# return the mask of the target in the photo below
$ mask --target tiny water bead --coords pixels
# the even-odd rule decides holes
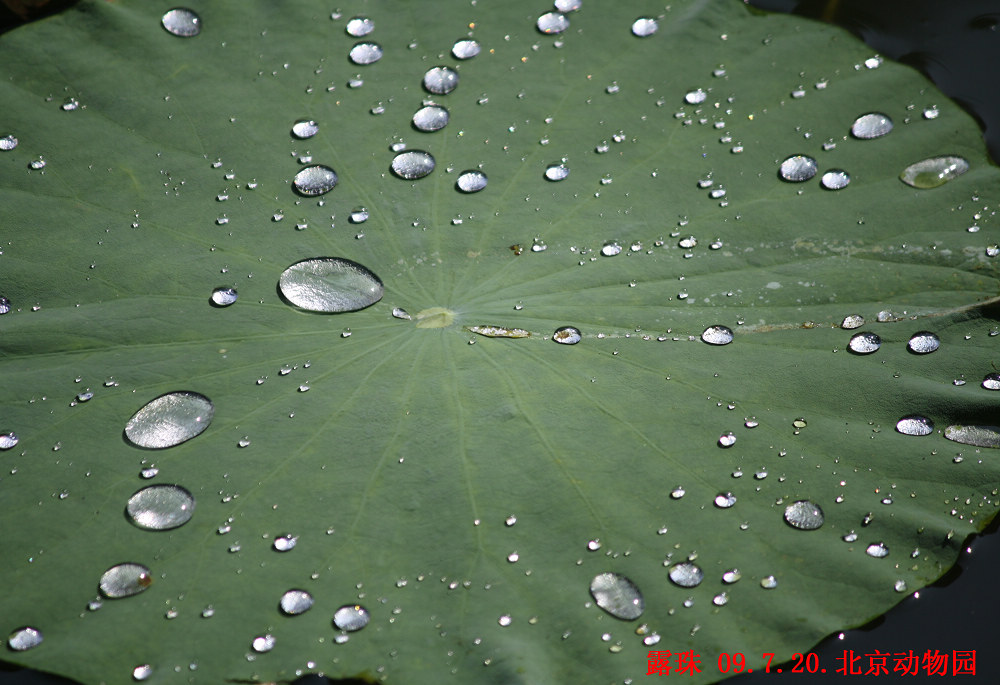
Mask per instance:
[[[41,631],[36,628],[28,626],[24,626],[12,632],[8,637],[8,648],[14,651],[24,651],[37,646],[43,641],[43,636]]]
[[[427,176],[435,169],[435,161],[433,156],[421,149],[402,152],[394,157],[391,164],[392,171],[396,176],[405,180],[416,180]]]
[[[359,310],[378,302],[383,297],[384,289],[382,281],[367,268],[350,260],[334,257],[321,257],[300,261],[288,267],[279,277],[279,288],[282,295],[289,303],[304,310],[316,312],[335,313]]]
[[[962,157],[952,156],[940,156],[922,160],[910,165],[903,170],[899,177],[903,182],[915,188],[922,189],[936,188],[965,173],[969,170],[969,162]]]
[[[577,328],[570,326],[565,326],[559,328],[554,331],[552,338],[554,342],[567,345],[571,345],[579,343],[582,339],[581,331]]]
[[[169,530],[182,526],[192,518],[196,503],[193,494],[182,486],[170,484],[158,484],[141,489],[132,495],[127,502],[126,511],[130,519],[136,526],[149,530]]]
[[[412,121],[414,127],[419,130],[425,132],[431,132],[439,130],[445,127],[449,121],[449,115],[448,110],[443,107],[436,105],[427,105],[416,111],[413,116]]]
[[[7,450],[11,449],[18,444],[19,438],[17,434],[11,431],[0,432],[0,450]]]
[[[212,292],[210,299],[212,304],[217,307],[226,307],[235,303],[238,297],[237,289],[223,286],[215,288]]]
[[[462,193],[473,193],[481,191],[486,187],[488,180],[486,174],[478,170],[467,170],[460,173],[455,185]]]
[[[293,180],[293,186],[298,193],[304,196],[317,196],[325,194],[334,188],[338,182],[338,174],[331,168],[324,165],[313,165],[301,169],[295,176]]]
[[[897,422],[896,427],[897,432],[905,435],[918,436],[923,436],[930,435],[934,430],[933,422],[927,417],[916,415],[910,415],[902,418]]]
[[[821,178],[821,184],[824,189],[829,190],[839,190],[845,188],[850,182],[850,177],[848,173],[841,169],[833,169],[825,172]]]
[[[284,593],[280,600],[279,605],[282,612],[287,615],[299,615],[305,612],[311,608],[314,602],[314,598],[309,592],[298,589],[292,589]]]
[[[907,344],[908,350],[916,354],[927,354],[936,351],[940,345],[940,339],[935,333],[928,331],[920,331],[912,335]]]
[[[361,42],[354,45],[349,53],[349,58],[354,64],[361,65],[367,65],[375,63],[383,57],[383,49],[379,44],[371,42]]]
[[[129,597],[140,593],[147,589],[152,583],[152,577],[150,569],[142,564],[128,562],[112,566],[100,577],[99,588],[103,596],[111,599]]]
[[[869,354],[878,350],[881,345],[881,340],[879,336],[870,332],[861,332],[852,336],[848,344],[849,349],[856,354]]]
[[[807,500],[799,500],[787,506],[784,513],[784,520],[792,527],[802,530],[814,530],[820,528],[824,522],[824,515],[822,509],[816,504]]]
[[[668,573],[669,579],[675,584],[681,587],[689,588],[698,586],[702,581],[704,577],[704,573],[700,567],[690,562],[681,562],[672,566]]]
[[[887,135],[893,129],[893,122],[887,115],[880,113],[874,112],[862,115],[856,119],[851,128],[851,135],[859,139],[873,139]]]
[[[162,16],[161,23],[165,30],[174,35],[180,37],[192,37],[198,35],[201,29],[201,21],[199,16],[192,10],[185,8],[175,8],[168,11]]]
[[[373,31],[375,27],[374,23],[370,18],[362,16],[356,16],[349,20],[345,27],[346,32],[353,37],[361,37],[367,35]]]
[[[946,427],[943,437],[956,442],[973,446],[989,448],[1000,448],[1000,427],[994,426],[973,426],[954,425]]]
[[[536,24],[537,29],[542,33],[549,35],[563,33],[569,26],[569,20],[565,15],[558,12],[548,12],[538,17]]]
[[[631,26],[631,30],[634,35],[638,37],[647,37],[654,34],[658,29],[658,23],[655,18],[643,17],[635,20]]]
[[[176,446],[201,434],[211,423],[214,412],[214,406],[208,398],[198,393],[189,391],[177,391],[162,395],[150,401],[136,412],[129,420],[124,429],[125,435],[129,442],[136,446],[149,449],[162,449]]]
[[[459,79],[458,73],[450,68],[443,66],[436,66],[427,71],[423,78],[423,86],[428,92],[439,95],[444,95],[450,93],[457,87]]]
[[[722,325],[714,325],[705,329],[701,335],[701,339],[706,343],[713,345],[725,345],[731,343],[734,338],[734,333],[729,327]]]
[[[316,135],[320,129],[318,125],[315,121],[308,119],[296,120],[292,127],[291,132],[294,137],[301,139],[307,139]]]
[[[626,620],[634,620],[640,617],[644,610],[644,599],[638,587],[628,578],[622,575],[608,572],[599,574],[592,579],[590,586],[590,592],[599,607],[614,617]]]
[[[355,604],[342,606],[335,613],[333,619],[333,623],[336,628],[344,631],[351,632],[359,630],[365,627],[370,622],[370,615],[367,609],[360,605]]]
[[[563,180],[568,177],[570,169],[565,164],[560,163],[558,164],[552,164],[547,167],[544,173],[545,178],[550,181],[555,182]]]
[[[816,160],[810,157],[803,155],[794,155],[785,159],[781,164],[779,168],[779,174],[782,179],[789,182],[804,182],[814,177],[818,170]]]

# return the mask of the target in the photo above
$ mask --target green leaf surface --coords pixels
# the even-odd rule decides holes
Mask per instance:
[[[353,2],[334,13],[320,2],[196,2],[201,34],[177,38],[159,25],[168,4],[82,0],[74,9],[2,36],[1,135],[16,135],[18,147],[0,153],[0,202],[4,208],[0,290],[13,309],[0,318],[0,430],[17,433],[18,444],[0,453],[2,628],[36,627],[45,637],[40,646],[4,658],[90,683],[131,683],[135,666],[151,665],[150,682],[273,682],[313,672],[399,683],[625,682],[646,675],[649,650],[700,654],[703,669],[689,683],[716,681],[719,653],[791,657],[833,631],[864,623],[952,566],[964,540],[995,516],[1000,468],[993,450],[945,440],[946,426],[996,425],[996,394],[980,386],[997,355],[995,225],[998,181],[972,120],[911,69],[884,60],[840,30],[792,18],[754,15],[738,2],[584,3],[561,35],[544,35],[534,23],[550,7],[536,2]],[[358,312],[306,312],[281,297],[278,277],[293,263],[316,257],[338,257],[367,267],[385,284],[382,300]],[[205,432],[166,450],[139,449],[123,435],[128,419],[152,399],[174,390],[201,393],[215,405]],[[197,499],[193,519],[172,531],[149,531],[131,524],[124,507],[134,492],[150,484],[181,484]],[[645,598],[641,618],[621,621],[595,605],[590,581],[607,571],[628,577]],[[153,582],[144,592],[90,609],[103,571],[123,561],[147,565]],[[964,157],[971,170],[937,188],[919,191],[898,180],[907,165],[940,154]],[[779,179],[780,161],[797,153],[851,176],[839,191]],[[337,171],[338,186],[319,198],[297,195],[291,181],[308,157]],[[389,170],[398,146],[431,152],[437,168],[422,180],[404,181]],[[843,318],[860,314],[883,344],[873,355],[851,354]],[[450,110],[449,125],[433,134],[415,130],[410,117],[429,99]],[[823,508],[823,526],[802,531],[784,522],[785,507],[802,499]],[[895,122],[891,134],[867,141],[849,135],[855,118],[880,111]],[[421,85],[425,71],[440,64],[460,74],[455,92],[431,96]],[[372,617],[360,632],[341,632],[330,622],[339,607],[357,603]],[[293,587],[311,592],[316,604],[301,616],[282,615],[278,599]],[[684,560],[704,570],[701,585],[684,589],[668,580],[668,567]],[[383,59],[365,67],[349,62],[351,46],[367,39],[382,45]],[[895,422],[914,413],[934,421],[930,436],[902,435]],[[481,169],[490,181],[478,194],[460,193],[455,181],[467,169]],[[934,331],[942,347],[929,355],[907,351],[910,336]],[[736,331],[729,345],[704,344],[701,331],[718,324]],[[449,53],[456,40],[472,37],[483,49],[462,62]],[[376,30],[362,39],[344,28],[355,14],[371,17]],[[640,39],[629,28],[638,16],[658,18],[658,32]],[[289,133],[300,118],[317,121],[319,135],[300,141]],[[215,287],[237,288],[235,305],[212,307]],[[554,330],[579,327],[579,345],[554,344]],[[530,332],[515,338],[480,336],[480,326]],[[546,181],[545,168],[562,162],[571,172],[563,181]],[[285,533],[298,538],[293,550],[278,553],[272,543]],[[276,646],[255,653],[253,639],[270,634]],[[363,224],[348,219],[361,206],[371,215]],[[865,552],[879,542],[889,549],[881,559]]]

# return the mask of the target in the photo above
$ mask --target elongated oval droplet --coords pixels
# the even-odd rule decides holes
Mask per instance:
[[[422,178],[430,174],[435,169],[435,161],[433,156],[423,150],[410,150],[396,155],[391,164],[392,171],[398,177],[407,180],[414,180]]]
[[[302,119],[295,122],[292,127],[291,132],[294,137],[301,139],[307,139],[313,137],[318,133],[319,127],[315,121],[306,119]]]
[[[333,257],[321,257],[300,261],[288,267],[279,277],[279,288],[283,297],[291,304],[308,311],[334,313],[360,310],[377,302],[383,297],[384,289],[382,281],[367,268],[350,260]]]
[[[569,19],[563,14],[556,12],[549,12],[542,15],[537,19],[536,24],[537,29],[541,32],[549,35],[561,33],[569,28]]]
[[[922,189],[936,188],[965,173],[969,170],[969,162],[963,158],[956,156],[940,156],[922,160],[906,167],[900,175],[900,179],[905,183],[915,188]]]
[[[36,628],[28,626],[24,626],[12,632],[8,638],[8,647],[14,651],[24,651],[37,646],[43,641],[43,636],[40,630]]]
[[[135,446],[150,449],[163,449],[178,445],[197,436],[205,430],[211,422],[214,414],[214,406],[208,398],[198,393],[189,391],[178,391],[162,395],[152,400],[137,411],[128,421],[125,428],[125,437]]]
[[[279,603],[281,611],[287,615],[298,615],[303,613],[311,608],[314,602],[313,596],[309,592],[298,589],[293,589],[284,593],[281,598]]]
[[[855,329],[864,325],[865,321],[864,316],[853,314],[845,317],[840,326],[845,329]]]
[[[447,67],[441,66],[437,66],[427,71],[423,78],[423,85],[425,89],[431,93],[441,95],[447,94],[453,91],[458,85],[459,77],[457,72]]]
[[[897,432],[905,435],[918,436],[925,436],[933,433],[934,427],[933,422],[927,417],[916,415],[910,415],[902,418],[897,422],[896,427]]]
[[[658,24],[655,18],[644,17],[635,20],[631,26],[631,30],[634,35],[638,37],[647,37],[654,34],[658,29]]]
[[[0,450],[7,450],[11,449],[18,444],[19,438],[17,434],[12,431],[4,431],[0,433]]]
[[[478,170],[466,170],[461,173],[456,182],[456,186],[462,193],[473,193],[481,191],[486,187],[488,180],[486,175],[482,172]]]
[[[779,170],[779,175],[783,180],[791,182],[801,182],[806,181],[814,177],[817,172],[817,164],[815,159],[804,155],[794,155],[785,159],[781,164]]]
[[[873,558],[885,558],[889,553],[889,549],[883,542],[870,544],[866,549],[866,553]]]
[[[349,632],[357,631],[365,627],[368,623],[370,619],[370,615],[367,609],[360,605],[344,605],[336,611],[333,618],[333,623],[338,629]]]
[[[213,289],[211,296],[211,303],[217,307],[226,307],[235,303],[238,297],[237,289],[230,287],[223,286]]]
[[[570,345],[579,343],[582,339],[582,335],[579,329],[571,326],[564,326],[555,330],[552,337],[553,341],[561,344]]]
[[[669,579],[675,584],[682,587],[695,587],[701,583],[704,577],[702,569],[693,563],[689,562],[681,562],[672,566],[668,573]]]
[[[456,59],[463,60],[469,59],[478,55],[481,49],[479,42],[469,39],[457,41],[454,45],[451,52]]]
[[[634,620],[640,617],[644,610],[644,599],[638,587],[628,578],[620,574],[607,572],[599,574],[592,579],[590,586],[590,593],[599,607],[616,618],[627,620]]]
[[[182,486],[171,484],[158,484],[141,489],[129,498],[126,508],[128,516],[136,526],[149,530],[167,530],[176,528],[188,522],[193,515],[195,508],[195,499],[191,492]]]
[[[733,331],[729,328],[723,325],[715,325],[707,328],[702,332],[701,339],[705,342],[714,345],[725,345],[731,343],[734,337]]]
[[[928,331],[920,331],[912,335],[907,344],[907,348],[912,352],[916,354],[927,354],[936,351],[940,345],[940,339],[935,333]]]
[[[850,177],[848,173],[841,169],[833,169],[825,172],[821,178],[821,184],[824,189],[829,190],[839,190],[845,188],[850,182]]]
[[[445,127],[449,121],[449,115],[448,110],[443,107],[436,105],[429,105],[423,107],[415,112],[412,119],[413,126],[421,131],[427,132],[431,132],[439,130]]]
[[[971,426],[953,425],[947,427],[944,432],[944,437],[955,442],[979,447],[994,448],[1000,448],[1000,426]]]
[[[163,27],[170,33],[179,37],[192,37],[198,35],[201,29],[201,21],[199,16],[192,10],[185,8],[175,8],[166,12],[162,17],[161,22]]]
[[[995,391],[1000,390],[1000,373],[991,372],[985,376],[981,384],[984,389]]]
[[[102,576],[99,582],[100,591],[106,598],[122,598],[132,596],[140,593],[147,589],[152,583],[152,576],[149,568],[141,564],[128,562],[116,565],[108,569]]]
[[[816,504],[807,500],[801,500],[792,503],[786,507],[784,514],[784,520],[792,527],[802,530],[814,530],[820,528],[824,522],[824,516],[821,508]]]
[[[350,51],[349,58],[354,64],[361,65],[367,65],[375,63],[383,57],[383,49],[379,44],[372,42],[361,42],[354,45]]]
[[[338,184],[338,176],[332,168],[322,165],[315,165],[303,168],[295,176],[293,180],[293,186],[298,193],[305,196],[316,196],[324,194],[333,189]]]
[[[555,182],[563,180],[569,175],[570,170],[565,164],[561,163],[557,164],[552,164],[547,167],[544,173],[546,179]]]
[[[883,136],[889,133],[893,127],[893,122],[886,114],[872,112],[862,115],[856,119],[851,128],[851,133],[855,138],[862,139],[871,139]]]
[[[870,332],[861,332],[852,336],[848,344],[849,349],[856,354],[869,354],[878,350],[881,345],[881,340],[879,336]]]

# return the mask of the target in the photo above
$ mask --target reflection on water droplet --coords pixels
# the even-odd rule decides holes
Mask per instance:
[[[701,568],[690,562],[681,562],[672,566],[668,574],[670,580],[677,585],[683,587],[694,587],[700,584],[703,580],[704,574]]]
[[[579,343],[582,339],[582,335],[580,330],[571,326],[564,326],[555,330],[552,337],[553,341],[562,344],[570,345]]]
[[[0,433],[0,450],[8,450],[16,446],[19,441],[17,434],[11,431],[7,431]]]
[[[564,164],[563,163],[548,165],[544,173],[546,179],[555,182],[560,181],[566,178],[569,174],[569,168]]]
[[[480,191],[486,187],[488,180],[486,175],[482,172],[478,170],[468,170],[462,172],[457,180],[456,185],[459,190],[465,193],[472,193]]]
[[[983,425],[979,426],[969,426],[953,425],[947,427],[944,432],[944,437],[953,441],[974,446],[990,448],[1000,448],[1000,427]]]
[[[357,16],[349,20],[346,25],[345,29],[348,34],[354,37],[361,37],[367,35],[373,31],[375,27],[374,22],[367,17]]]
[[[893,123],[887,115],[880,113],[867,113],[857,118],[851,128],[851,133],[855,138],[862,139],[871,139],[883,136],[889,133],[893,127]]]
[[[639,589],[628,577],[615,573],[601,573],[593,578],[590,585],[590,592],[598,606],[613,616],[625,620],[634,620],[640,617],[644,610],[644,599]]]
[[[304,196],[316,196],[324,194],[333,189],[338,184],[338,176],[332,168],[322,165],[315,165],[304,168],[297,173],[293,180],[293,186],[298,193]]]
[[[463,60],[470,59],[478,55],[481,49],[478,42],[470,39],[457,41],[454,45],[451,52],[456,59]]]
[[[279,278],[279,287],[282,295],[289,303],[308,311],[334,313],[353,311],[365,308],[379,301],[383,297],[384,289],[382,281],[366,267],[349,260],[333,257],[321,257],[297,262],[286,269]]]
[[[446,108],[436,105],[429,105],[423,107],[415,112],[412,119],[413,126],[421,131],[427,132],[431,132],[439,130],[446,126],[449,121],[449,114]]]
[[[222,286],[224,287],[218,287],[213,290],[211,296],[211,301],[214,306],[221,307],[225,307],[231,305],[236,302],[238,295],[236,288]]]
[[[349,58],[354,64],[363,65],[368,65],[376,62],[382,58],[383,54],[383,49],[379,44],[371,42],[362,42],[354,45],[349,53]]]
[[[298,615],[303,613],[311,608],[314,602],[312,595],[306,591],[297,589],[293,589],[284,593],[280,600],[280,610],[287,615]]]
[[[18,651],[24,651],[32,648],[40,644],[43,640],[43,636],[40,630],[30,626],[26,626],[13,631],[8,638],[8,646],[11,650]]]
[[[889,548],[883,543],[880,542],[869,545],[866,549],[866,553],[873,558],[885,558],[889,553]]]
[[[968,161],[963,158],[955,156],[940,156],[919,161],[906,167],[900,175],[900,179],[906,184],[919,189],[931,189],[942,185],[968,171],[969,167]]]
[[[437,66],[432,68],[426,72],[423,78],[423,85],[426,90],[434,94],[443,95],[451,92],[458,86],[459,76],[457,72],[447,67],[441,66]]]
[[[256,652],[261,653],[265,653],[271,651],[274,647],[276,643],[276,638],[270,634],[266,634],[254,638],[251,644],[252,649]]]
[[[280,552],[284,552],[292,550],[297,544],[298,537],[290,534],[285,534],[275,538],[273,545],[273,549]]]
[[[816,504],[807,500],[799,500],[787,506],[784,513],[784,518],[787,523],[795,528],[803,530],[814,530],[820,528],[824,522],[824,516],[820,507]]]
[[[721,325],[707,327],[702,333],[701,338],[706,343],[714,345],[725,345],[731,343],[734,337],[733,331],[728,327]]]
[[[811,179],[817,172],[817,164],[815,159],[804,155],[796,155],[786,158],[781,164],[779,170],[779,175],[783,180],[791,182],[802,182]]]
[[[909,340],[907,344],[908,349],[917,354],[926,354],[936,351],[940,345],[940,340],[935,333],[927,331],[921,331],[914,334]]]
[[[916,436],[925,436],[932,433],[934,429],[933,423],[929,418],[917,415],[910,415],[902,418],[897,422],[896,427],[897,432],[907,435]]]
[[[150,569],[141,564],[128,562],[112,566],[102,576],[99,582],[100,591],[106,597],[111,599],[129,597],[140,593],[147,589],[152,583],[152,577]]]
[[[563,14],[556,12],[549,12],[542,15],[537,19],[536,26],[539,31],[546,34],[559,34],[569,28],[569,19]]]
[[[166,393],[152,400],[137,411],[129,420],[125,428],[125,437],[135,446],[150,449],[162,449],[175,446],[195,437],[204,431],[211,422],[214,412],[214,407],[208,398],[198,393],[187,391]]]
[[[312,137],[317,134],[319,129],[318,125],[314,120],[302,119],[295,122],[291,130],[292,135],[300,139],[307,139]]]
[[[638,37],[646,37],[655,33],[658,29],[658,24],[656,20],[652,18],[644,17],[635,20],[631,26],[631,30],[634,35]]]
[[[152,675],[153,671],[152,667],[148,664],[144,664],[134,667],[131,677],[136,681],[143,681],[147,679]]]
[[[418,150],[411,150],[396,155],[391,164],[391,168],[394,174],[400,178],[407,180],[414,180],[422,178],[431,173],[435,167],[435,161],[432,155],[424,151]]]
[[[870,332],[863,332],[853,335],[849,342],[849,349],[856,354],[869,354],[878,350],[881,345],[881,340],[879,336]]]
[[[181,37],[192,37],[198,35],[201,29],[201,22],[200,18],[194,11],[184,8],[175,8],[168,11],[162,16],[161,23],[164,28],[173,35]]]
[[[176,528],[188,522],[193,515],[196,503],[193,495],[186,489],[178,485],[161,484],[147,487],[138,491],[129,498],[125,511],[136,526],[149,530],[167,530]]]
[[[1000,390],[1000,373],[989,373],[984,378],[982,382],[982,387],[988,390]]]
[[[360,605],[346,605],[339,608],[335,613],[333,619],[333,623],[338,629],[349,632],[357,631],[365,627],[368,623],[370,619],[370,615],[367,609]]]
[[[828,190],[838,190],[847,186],[850,181],[850,177],[848,173],[841,169],[832,169],[825,172],[821,178],[821,183],[822,187]]]

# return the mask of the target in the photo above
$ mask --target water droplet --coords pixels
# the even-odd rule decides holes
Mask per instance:
[[[865,320],[862,316],[855,314],[845,317],[845,318],[840,326],[845,329],[855,329],[864,326]]]
[[[255,652],[264,653],[271,651],[274,647],[276,643],[276,638],[270,634],[267,634],[255,637],[250,645]]]
[[[658,22],[652,18],[644,17],[635,20],[631,26],[631,30],[634,35],[638,37],[647,37],[655,33],[658,29]]]
[[[427,105],[416,111],[413,116],[412,121],[414,127],[421,131],[430,132],[440,130],[448,124],[449,118],[448,110],[443,107],[436,105]]]
[[[721,325],[715,325],[707,328],[702,332],[701,339],[705,342],[714,345],[725,345],[731,343],[734,337],[733,331],[728,327]]]
[[[144,664],[134,667],[131,677],[136,681],[143,681],[147,679],[152,675],[153,671],[152,667],[148,664]]]
[[[235,303],[238,297],[236,288],[222,286],[224,287],[218,287],[213,290],[211,296],[211,303],[217,307],[226,307]]]
[[[917,354],[926,354],[936,351],[940,345],[940,340],[935,333],[927,331],[921,331],[914,334],[908,341],[907,346],[910,351]]]
[[[13,631],[8,638],[8,646],[11,650],[18,651],[24,651],[32,648],[40,644],[43,640],[43,636],[40,630],[30,626],[26,626]]]
[[[774,589],[777,585],[777,580],[773,575],[769,575],[761,579],[760,584],[762,588],[767,589]]]
[[[724,448],[728,448],[735,444],[736,438],[734,434],[730,432],[728,432],[721,435],[718,441],[719,446]]]
[[[902,418],[897,422],[896,427],[897,432],[907,435],[918,436],[925,436],[932,433],[934,429],[933,423],[929,418],[917,415],[910,415]]]
[[[183,37],[192,37],[198,35],[201,29],[201,22],[200,18],[194,11],[184,8],[175,8],[166,12],[162,17],[161,21],[162,25],[167,31],[176,36]]]
[[[869,545],[866,549],[866,553],[873,558],[885,558],[889,553],[889,549],[884,543],[880,542]]]
[[[465,193],[472,193],[477,192],[485,188],[488,180],[486,175],[482,172],[478,170],[469,170],[461,172],[457,180],[456,185],[459,190]]]
[[[360,605],[346,605],[339,608],[335,613],[333,619],[333,623],[338,629],[349,632],[357,631],[365,627],[368,623],[370,619],[370,615],[367,609]]]
[[[544,173],[545,178],[550,181],[556,182],[565,179],[569,174],[569,169],[563,162],[558,164],[552,164],[547,167]]]
[[[383,55],[383,49],[379,44],[372,42],[361,42],[354,45],[349,53],[349,58],[354,64],[361,65],[367,65],[372,64],[380,60]]]
[[[894,586],[894,590],[901,593],[907,591],[907,585],[905,581],[901,579],[895,581]]]
[[[452,54],[456,59],[463,60],[470,59],[478,55],[481,49],[478,42],[470,39],[456,41],[452,49]]]
[[[900,179],[906,184],[919,189],[929,189],[938,187],[963,174],[969,169],[969,162],[963,158],[955,156],[940,156],[919,161],[906,167],[900,175]]]
[[[564,326],[555,330],[552,337],[553,341],[562,344],[570,345],[579,343],[582,339],[582,335],[580,330],[571,326]]]
[[[582,0],[554,0],[554,6],[557,11],[566,13],[579,10],[582,5]]]
[[[683,487],[678,487],[671,491],[670,495],[672,499],[681,499],[686,493]]]
[[[16,446],[19,441],[17,434],[11,431],[7,431],[0,433],[0,450],[8,450]]]
[[[508,627],[512,622],[512,618],[509,614],[505,614],[500,616],[498,620],[498,624],[503,627]]]
[[[147,589],[152,583],[152,577],[150,569],[141,564],[128,562],[112,566],[102,576],[99,582],[100,591],[106,597],[111,599],[129,597],[140,593]]]
[[[695,587],[701,583],[704,577],[704,574],[701,568],[690,562],[681,562],[672,566],[668,573],[669,579],[678,586],[685,587]]]
[[[589,540],[587,544],[587,549],[590,551],[596,551],[602,547],[600,540],[595,538],[596,539]]]
[[[346,25],[345,29],[348,34],[354,37],[361,37],[367,35],[373,31],[375,27],[374,23],[370,18],[362,16],[356,16],[349,20]]]
[[[9,299],[4,296],[0,296],[0,315],[6,314],[10,312],[12,307]]]
[[[179,391],[165,394],[152,400],[141,408],[129,419],[124,430],[126,438],[135,446],[150,449],[162,449],[175,446],[195,437],[204,431],[211,422],[214,414],[214,407],[208,398],[196,392]]]
[[[601,249],[601,255],[606,257],[615,256],[622,252],[622,246],[614,240],[603,245]]]
[[[431,173],[435,167],[435,161],[432,155],[422,150],[413,150],[403,152],[395,156],[391,164],[391,168],[394,174],[400,178],[407,180],[414,180],[422,178]]]
[[[292,550],[297,545],[298,537],[290,534],[285,534],[275,538],[272,546],[276,551],[285,552]]]
[[[855,138],[862,139],[871,139],[883,136],[887,134],[892,130],[893,126],[892,120],[886,115],[881,113],[867,113],[857,118],[851,128],[851,133]]]
[[[19,141],[15,136],[11,135],[6,135],[0,139],[0,151],[9,151],[15,149],[17,146]]]
[[[451,92],[458,86],[459,76],[457,72],[445,66],[438,66],[432,68],[426,72],[423,78],[423,85],[426,90],[434,94],[443,95]]]
[[[849,342],[849,349],[856,354],[869,354],[878,350],[881,345],[881,340],[879,336],[870,332],[863,332],[853,335]]]
[[[536,26],[539,31],[548,35],[563,33],[569,26],[569,19],[563,14],[556,12],[549,12],[542,15],[537,19]]]
[[[129,498],[126,508],[127,514],[136,526],[149,530],[167,530],[176,528],[188,522],[193,515],[196,503],[193,494],[179,485],[160,484],[147,487],[138,491]]]
[[[785,159],[781,164],[779,168],[779,175],[783,180],[791,182],[801,182],[806,181],[814,177],[817,172],[817,164],[815,159],[804,155],[794,155]]]
[[[722,579],[724,583],[728,584],[732,584],[738,582],[742,578],[742,574],[739,570],[734,568],[728,571],[724,572]]]
[[[321,257],[297,262],[286,269],[279,278],[279,287],[282,295],[289,303],[308,311],[334,313],[360,310],[377,302],[383,297],[384,287],[380,279],[365,267],[349,260],[333,257]]]
[[[159,469],[155,467],[148,467],[150,468],[145,468],[140,471],[140,477],[144,479],[150,479],[155,477],[159,473]]]
[[[318,125],[314,120],[302,119],[295,122],[291,130],[293,136],[300,139],[307,139],[316,135],[319,129]]]
[[[953,425],[947,427],[944,432],[944,437],[950,440],[964,444],[981,447],[996,448],[1000,447],[1000,427],[994,426],[969,426]]]
[[[298,193],[304,196],[317,196],[325,194],[334,188],[338,182],[338,175],[332,168],[322,165],[315,165],[304,168],[297,173],[293,180],[293,186]]]
[[[306,591],[297,589],[293,589],[284,593],[280,600],[280,608],[283,613],[287,615],[298,615],[304,613],[312,607],[314,600],[311,594]]]
[[[850,177],[848,173],[841,169],[832,169],[825,172],[821,178],[821,183],[822,187],[828,190],[838,190],[847,186],[850,181]]]
[[[628,577],[615,573],[601,573],[593,578],[590,585],[590,592],[599,607],[616,618],[627,620],[634,620],[640,617],[644,610],[644,599],[639,589]]]
[[[982,387],[988,390],[1000,390],[1000,373],[989,373],[984,378],[982,382]]]
[[[820,507],[816,504],[807,500],[799,500],[787,506],[784,513],[784,518],[787,523],[795,528],[803,530],[814,530],[820,528],[824,522],[824,516]]]
[[[730,508],[736,503],[737,499],[735,495],[729,492],[719,494],[715,497],[714,502],[715,506],[719,508]]]
[[[32,160],[29,164],[30,169],[38,170],[43,169],[46,165],[45,160],[40,157],[37,160]]]

